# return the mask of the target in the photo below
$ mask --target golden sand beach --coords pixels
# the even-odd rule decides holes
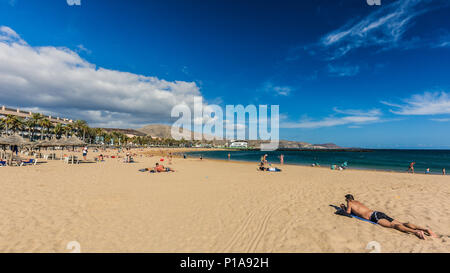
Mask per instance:
[[[256,163],[174,158],[171,165],[164,164],[175,169],[172,173],[144,173],[137,170],[153,166],[161,157],[137,155],[134,163],[123,163],[121,159],[106,158],[105,162],[68,165],[60,161],[49,160],[36,166],[0,167],[0,252],[69,252],[66,245],[73,240],[79,242],[82,252],[370,252],[365,248],[369,242],[376,241],[381,245],[381,252],[450,252],[450,177],[358,170],[332,171],[326,168],[284,165],[280,173],[260,172],[256,170]],[[359,220],[333,214],[336,210],[329,205],[340,205],[348,192],[371,208],[381,211],[396,219],[423,225],[444,236],[438,239],[420,240],[414,236]],[[92,160],[97,153],[91,153],[87,157]]]

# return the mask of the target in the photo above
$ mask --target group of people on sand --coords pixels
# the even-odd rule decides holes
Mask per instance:
[[[414,165],[417,163],[415,162],[411,162],[408,168],[407,172],[408,174],[410,172],[414,174],[415,173],[414,170]],[[426,174],[431,174],[430,168],[426,168],[425,173]],[[442,175],[446,175],[446,170],[444,167],[442,170]]]
[[[280,169],[276,167],[270,166],[272,165],[268,163],[267,159],[268,155],[266,154],[262,156],[261,159],[260,163],[258,165],[258,170],[261,171],[277,172],[281,172],[281,169]]]

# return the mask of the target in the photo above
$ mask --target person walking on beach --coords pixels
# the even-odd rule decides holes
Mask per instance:
[[[414,175],[414,166],[415,162],[411,162],[410,164],[407,172],[409,173],[411,171]]]
[[[86,162],[87,158],[88,148],[86,147],[84,147],[82,154],[83,156],[83,158]]]
[[[229,154],[228,152],[228,160],[230,160],[231,156],[230,152]]]
[[[357,216],[378,224],[384,227],[389,228],[393,228],[402,232],[416,235],[419,238],[425,240],[425,235],[437,238],[438,236],[433,232],[429,229],[425,228],[406,222],[407,223],[402,223],[390,217],[383,213],[378,211],[374,211],[370,209],[360,202],[355,200],[352,194],[345,195],[345,199],[347,203],[347,207],[343,204],[340,205],[341,209],[345,211],[348,215],[353,214]]]

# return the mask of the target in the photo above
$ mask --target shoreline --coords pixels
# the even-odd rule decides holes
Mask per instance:
[[[407,170],[403,171],[390,169],[364,168],[365,167],[355,167],[351,166],[344,170],[346,171],[350,170],[369,171],[379,172],[394,173],[400,173],[411,174],[413,173],[408,173]],[[203,160],[207,159],[210,160],[228,161],[245,162],[258,164],[259,162],[258,160],[252,161],[250,160],[222,159],[207,157],[203,157]],[[311,164],[293,163],[285,163],[282,165],[300,166],[316,168],[320,168],[329,169],[331,170],[330,166],[322,165],[316,167],[312,167]],[[438,172],[432,172],[428,174],[424,174],[426,173],[422,172],[415,172],[414,174],[430,175],[435,176],[445,176],[450,175],[450,174],[443,175],[442,172],[436,173]],[[268,162],[268,163],[280,166],[283,166],[278,162]],[[194,153],[197,151],[190,151],[186,153],[189,157],[189,153]],[[220,149],[217,151],[225,151]],[[206,150],[206,152],[208,151],[210,150]],[[335,170],[338,171],[340,170]]]
[[[340,172],[345,171],[359,171],[366,172],[389,173],[401,174],[416,175],[437,176],[441,176],[445,177],[450,175],[450,174],[446,174],[445,176],[444,175],[435,173],[425,174],[421,172],[420,173],[416,172],[414,174],[410,173],[392,170],[374,169],[355,168],[351,167],[341,171],[339,170],[331,170],[330,167],[321,166],[311,167],[313,166],[303,164],[285,163],[282,165],[279,163],[270,163],[269,161],[270,164],[275,165],[279,167],[284,166],[292,166],[307,167],[319,169],[325,169],[327,170]],[[220,162],[237,163],[241,163],[250,165],[250,164],[254,165],[253,164],[257,165],[259,162],[255,161],[237,160],[233,160],[212,158],[208,158],[204,157],[203,160],[208,160]],[[191,156],[191,158],[187,157],[190,159],[194,159]],[[197,159],[199,158],[194,158]]]

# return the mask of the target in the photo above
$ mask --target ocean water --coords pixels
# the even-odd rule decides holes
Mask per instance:
[[[269,163],[279,163],[279,156],[283,153],[285,164],[309,165],[317,161],[322,167],[329,167],[333,164],[340,164],[347,161],[349,168],[362,169],[370,169],[392,171],[403,172],[407,171],[410,162],[415,161],[415,173],[424,173],[426,168],[430,168],[431,174],[442,174],[443,167],[450,175],[450,150],[376,150],[354,151],[336,151],[330,150],[322,151],[318,150],[310,151],[274,151],[270,152],[237,150],[223,151],[211,151],[193,152],[187,153],[188,157],[200,157],[201,154],[204,158],[219,159],[226,160],[229,152],[231,155],[231,160],[255,162],[256,164],[264,154],[268,154],[268,159]]]

